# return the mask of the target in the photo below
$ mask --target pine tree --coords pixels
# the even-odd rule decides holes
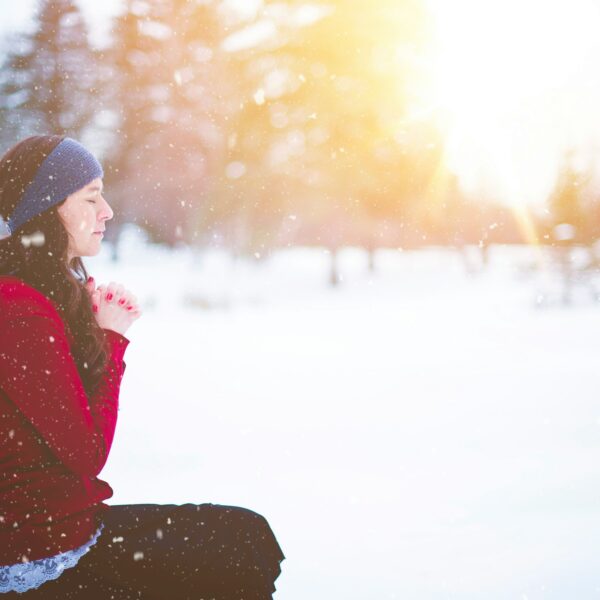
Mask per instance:
[[[214,135],[213,114],[219,104],[214,95],[216,71],[215,49],[219,33],[215,6],[210,3],[198,3],[181,0],[164,0],[149,2],[127,0],[123,14],[115,21],[113,32],[113,50],[107,56],[108,62],[113,65],[111,79],[111,102],[118,121],[108,163],[108,181],[113,192],[120,200],[122,216],[147,228],[156,239],[170,243],[194,236],[186,224],[196,222],[192,217],[203,189],[207,171],[208,148]]]
[[[0,121],[2,125],[2,145],[8,145],[23,136],[44,133],[63,134],[80,139],[86,129],[92,125],[95,108],[95,95],[98,82],[96,55],[89,45],[86,26],[80,10],[72,0],[41,0],[34,21],[33,33],[19,35],[12,40],[11,49],[6,58],[0,82]]]
[[[333,257],[338,246],[349,243],[364,243],[374,246],[378,240],[365,238],[363,224],[378,222],[380,232],[387,229],[386,219],[399,221],[406,212],[403,208],[422,199],[440,159],[439,136],[429,123],[411,122],[407,117],[411,81],[415,79],[425,20],[420,0],[385,0],[366,6],[362,0],[334,0],[308,8],[302,0],[266,3],[261,15],[276,26],[276,34],[239,55],[241,80],[255,87],[245,92],[235,126],[233,159],[248,166],[247,175],[229,184],[233,207],[237,196],[258,227],[271,219],[285,232],[285,221],[290,214],[298,217],[292,240],[327,245]],[[315,20],[303,18],[312,11]],[[248,199],[249,182],[254,195]],[[261,190],[258,181],[269,188]],[[402,131],[397,126],[404,120]]]
[[[583,236],[585,221],[582,200],[586,179],[583,175],[577,172],[573,166],[573,154],[569,151],[565,156],[554,187],[549,199],[549,205],[554,236],[560,243],[568,243],[579,240]]]

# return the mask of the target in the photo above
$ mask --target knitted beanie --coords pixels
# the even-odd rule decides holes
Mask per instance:
[[[67,137],[60,142],[44,160],[37,171],[33,180],[24,191],[23,195],[7,221],[3,221],[0,216],[0,240],[9,237],[24,224],[62,201],[97,178],[102,178],[104,174],[102,167],[96,158],[83,146],[79,142]]]

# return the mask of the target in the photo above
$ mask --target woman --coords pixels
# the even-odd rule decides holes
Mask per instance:
[[[123,357],[129,342],[124,333],[142,314],[134,295],[121,285],[97,286],[88,275],[80,257],[98,254],[106,224],[114,214],[103,196],[101,164],[82,145],[72,139],[55,136],[34,136],[21,141],[0,158],[0,485],[0,592],[12,598],[23,592],[32,598],[147,599],[271,599],[284,555],[264,517],[245,508],[209,504],[159,505],[108,505],[103,502],[114,493],[107,483],[97,478],[108,457],[116,425],[119,389],[125,368]]]

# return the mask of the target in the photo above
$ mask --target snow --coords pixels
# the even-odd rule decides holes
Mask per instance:
[[[337,289],[328,287],[328,254],[322,249],[290,249],[264,259],[231,260],[220,251],[167,250],[128,238],[119,263],[111,263],[107,244],[99,257],[86,261],[97,282],[121,281],[139,297],[146,313],[130,329],[117,430],[109,460],[101,475],[115,490],[108,504],[208,502],[247,507],[266,516],[286,556],[274,597],[288,600],[443,599],[583,599],[600,597],[600,404],[598,398],[598,304],[536,308],[536,280],[522,276],[535,253],[524,247],[491,247],[489,269],[469,277],[458,254],[444,249],[377,252],[375,273],[369,274],[364,252],[346,248],[339,258],[344,283]]]

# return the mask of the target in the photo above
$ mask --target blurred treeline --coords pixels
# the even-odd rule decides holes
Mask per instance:
[[[323,3],[264,0],[256,11],[221,0],[124,0],[121,13],[113,19],[109,40],[100,49],[90,44],[87,26],[77,5],[71,0],[41,0],[30,33],[10,34],[4,41],[5,54],[0,77],[0,148],[2,152],[24,136],[42,133],[61,133],[80,140],[96,151],[105,166],[107,198],[116,210],[110,236],[118,236],[121,223],[134,222],[145,228],[155,241],[225,246],[237,253],[267,254],[274,248],[298,244],[326,246],[333,250],[345,244],[369,248],[508,243],[525,241],[518,219],[506,205],[463,193],[456,178],[445,169],[443,139],[433,119],[410,110],[422,79],[423,55],[428,37],[428,16],[419,0],[328,0]],[[576,218],[585,223],[596,202],[583,211],[576,174],[565,168],[549,206],[558,209],[537,216],[540,241],[548,240],[554,224]],[[598,227],[580,227],[588,238],[598,237]]]

